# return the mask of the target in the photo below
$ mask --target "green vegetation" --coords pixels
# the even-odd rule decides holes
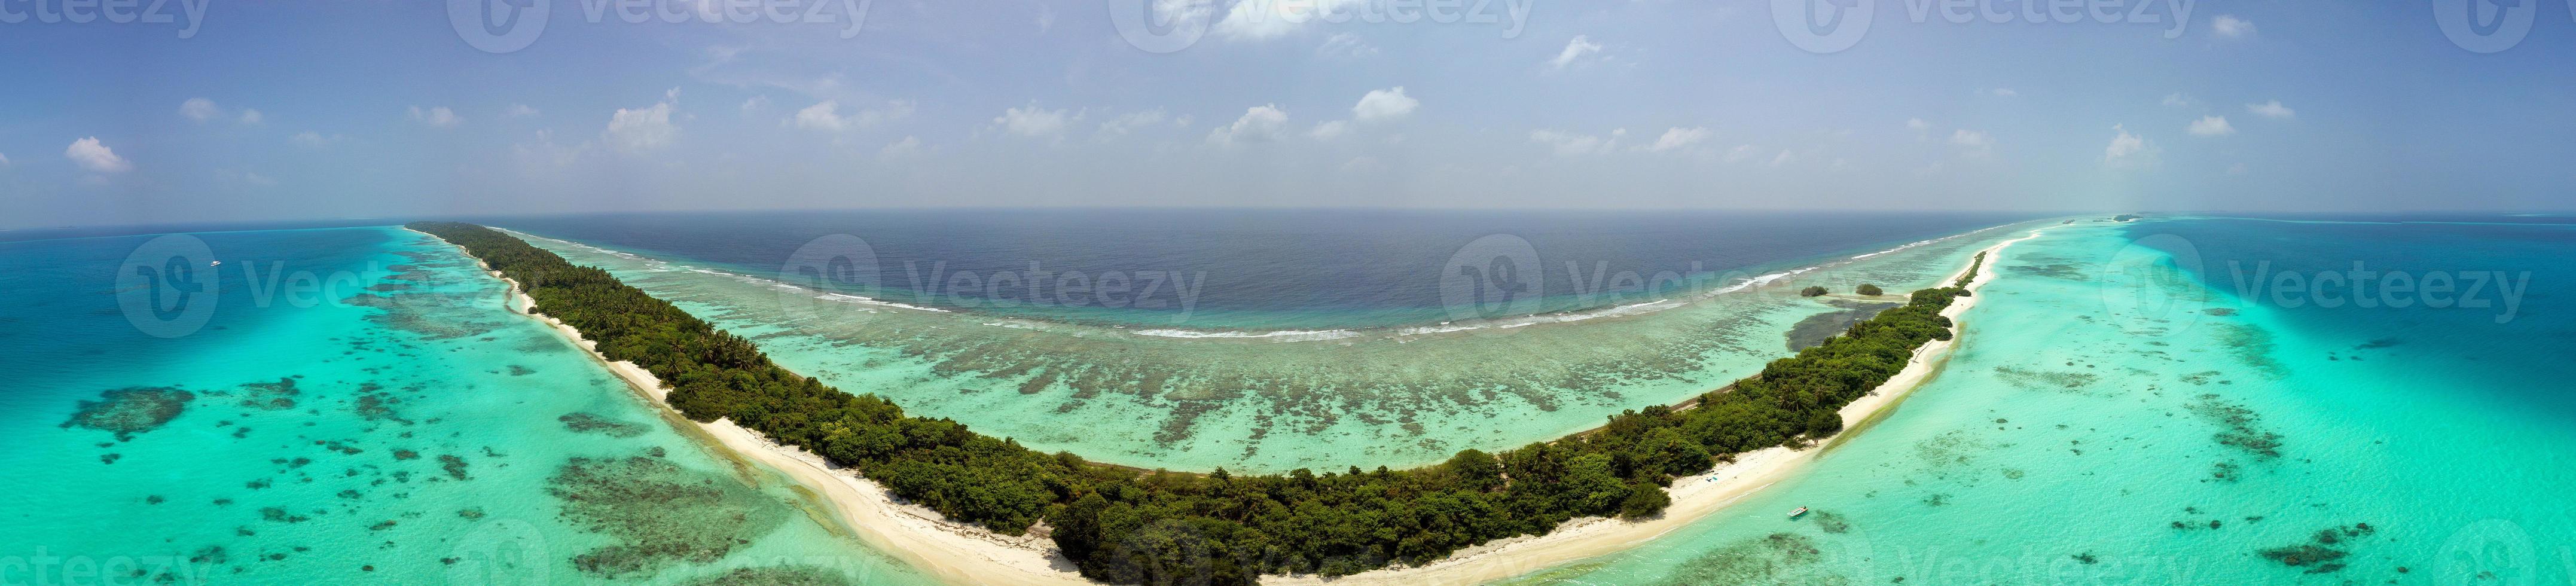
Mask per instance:
[[[1953,288],[1963,289],[1975,280],[1982,267],[1982,263],[1986,260],[1987,253],[1981,251],[1975,255],[1971,265],[1968,270],[1953,283]]]
[[[1877,296],[1883,294],[1883,290],[1879,287],[1873,284],[1862,284],[1857,287],[1855,291],[1858,295],[1867,296]]]
[[[1951,321],[1938,313],[1966,291],[1954,287],[1916,291],[1909,303],[1853,324],[1843,335],[1769,364],[1758,374],[1682,409],[1654,406],[1613,416],[1597,431],[1493,454],[1465,449],[1443,464],[1408,470],[1293,471],[1275,475],[1148,473],[1088,463],[1071,453],[1042,454],[944,418],[913,417],[876,394],[849,394],[776,366],[753,345],[591,267],[580,267],[500,232],[469,224],[421,223],[409,227],[450,240],[525,288],[537,304],[530,310],[560,319],[595,341],[606,358],[636,362],[670,385],[669,404],[695,421],[726,419],[855,469],[899,495],[956,520],[1021,535],[1043,521],[1053,540],[1087,578],[1126,584],[1251,584],[1262,574],[1301,573],[1340,576],[1399,563],[1424,563],[1493,539],[1545,533],[1575,516],[1657,516],[1670,502],[1664,489],[1675,477],[1696,474],[1740,452],[1821,438],[1842,430],[1839,409],[1897,374],[1921,343],[1951,338]]]
[[[1801,292],[1801,296],[1806,297],[1815,297],[1829,294],[1829,290],[1822,286],[1811,286],[1804,288]]]

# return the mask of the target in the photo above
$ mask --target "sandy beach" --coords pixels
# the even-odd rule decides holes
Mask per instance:
[[[1090,584],[1044,539],[998,535],[973,526],[949,522],[927,508],[902,503],[877,484],[797,447],[782,446],[724,419],[698,426],[728,449],[777,471],[817,493],[859,540],[931,576],[960,584]],[[1264,584],[1375,584],[1438,585],[1486,583],[1627,549],[1685,526],[1787,477],[1823,452],[1823,445],[1798,449],[1776,447],[1745,453],[1707,473],[1674,481],[1669,508],[1657,518],[1633,521],[1594,517],[1570,520],[1549,534],[1500,540],[1458,551],[1446,559],[1421,566],[1382,569],[1330,579],[1313,576],[1264,576]],[[1937,374],[1967,326],[1960,319],[1980,298],[1960,297],[1942,313],[1957,322],[1953,340],[1927,342],[1896,376],[1839,411],[1851,433]],[[577,330],[547,316],[532,315],[587,351],[657,407],[670,413],[661,381],[635,363],[607,361]],[[2039,236],[2036,231],[1985,249],[1987,268],[1996,265],[2009,245]],[[509,308],[523,316],[533,303],[513,281]],[[1985,269],[1966,287],[1973,291],[1990,281],[1997,271]],[[1968,269],[1963,267],[1944,282],[1955,280]]]

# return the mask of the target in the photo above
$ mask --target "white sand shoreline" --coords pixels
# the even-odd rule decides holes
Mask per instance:
[[[964,584],[1097,584],[1074,573],[1072,564],[1044,539],[998,535],[974,526],[950,522],[927,508],[900,502],[881,486],[799,448],[781,445],[725,419],[697,426],[730,450],[764,465],[815,491],[861,541],[934,578]],[[1381,569],[1330,579],[1313,576],[1264,576],[1264,584],[1390,584],[1423,585],[1476,584],[1511,578],[1557,565],[1625,550],[1690,524],[1781,480],[1818,456],[1821,446],[1798,449],[1775,447],[1744,453],[1708,473],[1676,480],[1670,491],[1671,504],[1658,518],[1630,521],[1594,517],[1574,519],[1547,534],[1500,540],[1468,548],[1424,566]],[[1966,327],[1959,319],[1980,297],[1959,297],[1942,313],[1955,321],[1953,340],[1927,342],[1897,375],[1840,411],[1847,427],[1867,420],[1894,404],[1937,373]],[[660,409],[670,411],[661,381],[632,362],[610,362],[576,330],[554,318],[525,313],[534,304],[519,285],[484,267],[488,273],[510,284],[512,311],[540,320],[587,352]],[[2043,229],[1984,249],[1986,267],[1994,266],[2009,245],[2039,236]],[[1981,269],[1967,288],[1973,292],[1992,279],[1995,270]],[[1955,282],[1965,267],[1942,282]]]

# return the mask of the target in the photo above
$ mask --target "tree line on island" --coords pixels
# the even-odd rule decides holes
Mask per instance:
[[[1071,453],[1044,454],[945,418],[913,417],[881,396],[845,392],[777,366],[754,345],[593,267],[578,266],[505,233],[463,223],[414,223],[407,227],[446,239],[524,287],[538,312],[578,329],[609,360],[633,361],[669,385],[668,404],[693,421],[725,419],[858,471],[902,498],[999,533],[1021,536],[1043,521],[1053,541],[1086,578],[1121,584],[1253,584],[1264,574],[1346,575],[1396,564],[1423,564],[1485,541],[1547,533],[1569,519],[1588,516],[1651,517],[1664,511],[1673,479],[1702,473],[1738,453],[1821,438],[1842,430],[1840,409],[1899,373],[1922,343],[1951,338],[1951,321],[1939,313],[1967,291],[1958,286],[1915,291],[1909,303],[1853,324],[1843,335],[1766,365],[1762,372],[1680,410],[1658,405],[1614,415],[1597,431],[1494,453],[1465,449],[1442,464],[1410,469],[1299,470],[1268,475],[1150,472],[1090,463]]]

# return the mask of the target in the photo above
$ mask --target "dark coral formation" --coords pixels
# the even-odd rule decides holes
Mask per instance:
[[[643,435],[648,430],[644,426],[636,424],[605,419],[590,413],[578,412],[565,415],[558,418],[570,431],[577,433],[596,433],[621,438],[628,438]]]
[[[133,387],[102,392],[98,401],[79,401],[77,412],[60,426],[67,428],[78,427],[112,432],[119,442],[130,440],[134,435],[157,429],[179,416],[196,395],[186,390],[167,387]]]
[[[649,574],[673,563],[709,563],[785,521],[785,508],[730,479],[685,469],[662,459],[638,456],[625,458],[575,458],[565,463],[549,481],[548,493],[560,501],[561,517],[568,523],[611,538],[612,544],[574,556],[574,566],[586,573],[610,578]]]
[[[460,457],[452,455],[441,455],[436,458],[441,462],[441,469],[454,480],[468,480],[467,469],[468,465],[466,461]]]
[[[2330,573],[2344,569],[2347,565],[2338,561],[2350,555],[2347,550],[2336,547],[2344,541],[2373,535],[2377,530],[2368,523],[2357,523],[2352,525],[2335,527],[2319,530],[2312,538],[2312,543],[2262,549],[2258,551],[2258,555],[2287,566],[2308,568],[2305,573],[2312,574]]]
[[[2010,366],[1999,366],[1994,369],[1999,379],[2018,388],[2029,390],[2041,390],[2080,391],[2098,382],[2101,376],[2091,373],[2068,371],[2063,372],[2026,369]]]
[[[2231,402],[2216,394],[2202,394],[2188,407],[2191,412],[2222,428],[2213,437],[2220,444],[2238,448],[2263,459],[2278,458],[2282,444],[2281,435],[2263,429],[2259,426],[2260,415],[2239,403]]]
[[[1825,557],[1812,537],[1788,533],[1775,533],[1764,537],[1739,541],[1717,549],[1686,562],[1669,576],[1664,583],[1678,585],[1743,584],[1820,584],[1849,583],[1847,578],[1825,573],[1818,567]]]
[[[723,574],[689,582],[686,586],[840,586],[854,583],[841,574],[823,568],[807,566],[777,566],[773,567],[741,568]]]
[[[275,411],[294,408],[297,404],[295,399],[300,393],[295,379],[290,377],[281,377],[278,381],[271,383],[253,383],[242,385],[244,390],[240,404],[244,407]]]

